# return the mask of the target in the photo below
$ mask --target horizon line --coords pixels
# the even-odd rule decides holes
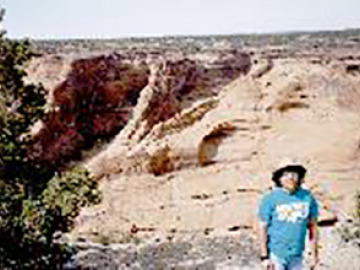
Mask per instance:
[[[222,33],[206,34],[168,34],[140,35],[129,36],[109,37],[55,37],[57,38],[49,37],[40,38],[24,37],[18,38],[8,37],[6,38],[13,40],[21,40],[44,41],[48,41],[71,40],[116,40],[139,39],[150,39],[173,38],[190,38],[213,37],[220,37],[243,36],[255,36],[278,35],[288,35],[309,34],[324,33],[341,32],[356,31],[360,31],[360,27],[343,27],[345,28],[327,29],[322,29],[314,30],[310,29],[306,30],[281,30],[277,31],[249,32],[244,32],[221,34]]]

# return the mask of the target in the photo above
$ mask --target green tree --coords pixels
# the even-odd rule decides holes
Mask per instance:
[[[0,268],[23,269],[41,269],[58,268],[67,258],[69,254],[65,245],[56,244],[53,238],[56,232],[67,232],[72,228],[74,219],[78,214],[81,207],[99,202],[101,197],[95,181],[85,169],[80,167],[71,168],[61,176],[57,173],[57,169],[46,164],[40,164],[28,158],[27,150],[31,142],[30,130],[33,125],[45,115],[44,110],[46,92],[43,86],[25,83],[23,78],[27,75],[23,65],[34,56],[29,41],[16,41],[5,38],[5,33],[0,33]],[[0,24],[4,14],[3,10],[0,10]]]

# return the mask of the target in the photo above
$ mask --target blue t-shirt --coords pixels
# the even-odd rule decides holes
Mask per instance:
[[[310,218],[317,218],[319,213],[317,203],[310,191],[300,188],[295,192],[291,194],[283,188],[275,188],[273,191],[265,195],[261,202],[259,210],[259,216],[262,221],[267,223],[268,231],[268,249],[277,256],[285,260],[290,260],[294,257],[302,256],[305,245],[305,239],[308,222]]]

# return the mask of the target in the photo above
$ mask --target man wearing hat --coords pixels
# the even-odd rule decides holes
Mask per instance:
[[[275,184],[275,188],[264,196],[260,204],[258,214],[260,219],[261,229],[260,235],[261,243],[261,259],[266,269],[279,270],[296,270],[303,269],[303,253],[305,246],[305,240],[307,229],[309,229],[309,239],[311,244],[312,254],[312,259],[311,268],[314,269],[318,261],[317,240],[316,222],[318,215],[318,205],[314,197],[309,190],[302,188],[301,185],[306,174],[306,170],[300,163],[293,160],[286,159],[282,161],[278,167],[273,173],[272,179]]]

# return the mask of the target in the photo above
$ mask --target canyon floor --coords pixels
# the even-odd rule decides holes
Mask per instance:
[[[99,113],[88,118],[87,122],[91,122],[96,136],[112,134],[105,142],[96,143],[93,147],[76,151],[81,154],[80,160],[71,157],[77,145],[70,129],[64,131],[60,136],[70,143],[59,154],[59,135],[51,140],[40,132],[39,143],[45,154],[39,156],[60,162],[63,154],[72,163],[80,163],[86,166],[98,181],[104,199],[99,205],[83,209],[77,219],[75,229],[64,237],[79,250],[67,268],[79,267],[86,269],[259,269],[257,234],[257,209],[262,195],[273,188],[271,177],[279,162],[286,157],[295,158],[308,169],[304,185],[314,193],[320,205],[320,263],[318,269],[360,269],[360,251],[356,243],[342,241],[337,230],[353,218],[360,177],[360,35],[357,31],[252,36],[155,38],[127,40],[35,42],[39,55],[28,66],[28,81],[42,82],[49,92],[49,107],[54,108],[60,104],[73,110],[79,102],[99,99],[98,105],[106,101],[129,113],[114,117]],[[69,115],[69,110],[54,110],[54,119]],[[47,123],[49,131],[55,124]]]

